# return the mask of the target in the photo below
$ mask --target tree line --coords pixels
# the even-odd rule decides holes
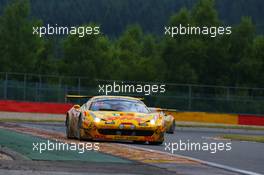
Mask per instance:
[[[195,35],[176,37],[172,38],[164,35],[158,35],[154,33],[147,32],[138,24],[128,24],[125,30],[121,32],[118,36],[112,37],[104,34],[96,36],[88,36],[81,38],[75,35],[47,37],[39,37],[32,34],[32,26],[39,26],[44,25],[42,21],[31,16],[30,13],[30,2],[27,0],[16,0],[6,5],[0,18],[0,72],[22,72],[44,74],[51,74],[88,77],[92,80],[97,79],[132,80],[141,81],[152,81],[181,83],[204,84],[236,86],[263,87],[264,73],[264,37],[256,32],[256,27],[250,17],[243,17],[239,23],[232,26],[232,34],[220,36],[213,38],[206,36],[193,36]],[[199,26],[206,25],[219,26],[225,24],[220,19],[213,0],[198,0],[194,6],[187,8],[182,8],[167,19],[167,25],[189,24]]]
[[[157,34],[162,34],[161,26],[167,23],[168,20],[171,15],[178,11],[183,7],[191,8],[199,0],[151,0],[147,1],[143,0],[67,0],[63,1],[45,0],[29,0],[31,4],[31,16],[41,19],[44,23],[75,26],[86,23],[89,21],[95,22],[101,25],[105,34],[112,37],[117,37],[125,30],[126,26],[132,23],[137,23],[140,25],[144,32],[149,32]],[[219,18],[227,24],[238,24],[241,16],[251,16],[256,26],[257,31],[263,34],[264,24],[263,18],[264,14],[264,0],[258,0],[251,1],[247,0],[237,0],[233,1],[227,0],[215,0],[215,7],[219,14]],[[12,0],[0,0],[0,15],[2,12],[3,7]]]

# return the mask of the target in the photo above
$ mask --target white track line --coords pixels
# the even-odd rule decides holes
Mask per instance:
[[[261,174],[254,172],[244,170],[220,164],[207,161],[206,161],[199,159],[187,156],[180,155],[176,154],[173,154],[166,152],[155,150],[154,150],[147,148],[143,148],[136,146],[129,145],[124,145],[126,146],[131,148],[144,150],[147,151],[154,152],[158,153],[165,154],[172,156],[175,156],[188,159],[194,161],[198,162],[202,164],[226,170],[234,172],[245,175],[261,175]],[[125,144],[120,144],[118,145],[125,146],[123,145]]]

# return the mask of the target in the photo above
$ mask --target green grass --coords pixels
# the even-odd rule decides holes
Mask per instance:
[[[228,134],[220,136],[221,138],[233,140],[244,141],[259,142],[264,143],[264,136],[247,135],[242,135],[232,134]]]
[[[205,124],[187,124],[177,123],[176,121],[176,127],[183,127],[200,128],[211,128],[228,129],[236,129],[253,130],[263,130],[264,132],[264,127],[256,126],[252,126],[228,125],[223,125]],[[14,118],[0,118],[0,122],[39,122],[50,122],[48,123],[57,122],[64,122],[64,119],[36,119],[18,118],[20,119]]]
[[[59,119],[23,119],[7,118],[2,118],[1,117],[0,122],[62,122],[65,120]]]
[[[131,161],[121,158],[96,151],[90,151],[85,149],[85,143],[83,147],[75,144],[69,143],[68,142],[69,146],[59,146],[58,144],[64,142],[55,140],[50,140],[26,134],[24,134],[4,129],[0,129],[0,133],[1,137],[0,141],[0,145],[8,148],[23,155],[24,156],[29,159],[35,160],[58,161],[86,161],[86,163],[90,162],[111,163],[132,163]],[[38,149],[34,149],[33,144],[37,144]],[[48,144],[51,143],[52,145],[50,150]],[[42,147],[43,152],[39,152],[41,147]],[[75,147],[70,145],[77,145]],[[44,147],[39,144],[45,145]]]
[[[236,125],[222,125],[206,124],[180,124],[176,122],[176,127],[190,127],[205,128],[212,128],[227,129],[237,129],[252,130],[264,130],[264,127],[258,126],[246,126],[242,125],[244,126]]]

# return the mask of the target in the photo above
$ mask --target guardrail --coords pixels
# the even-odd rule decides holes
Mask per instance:
[[[209,123],[218,124],[222,124],[243,125],[251,125],[264,126],[264,116],[249,115],[227,114],[210,113],[202,112],[181,112],[173,110],[169,110],[165,112],[175,117],[176,123],[177,121],[192,122]],[[68,103],[59,103],[37,102],[21,102],[10,100],[0,100],[0,111],[15,112],[39,113],[58,114],[66,114],[66,113],[73,105],[74,104]]]
[[[220,113],[231,113],[254,114],[264,114],[264,88],[231,87],[223,86],[202,85],[188,84],[164,83],[166,87],[166,92],[161,94],[152,94],[148,96],[144,96],[145,102],[148,106],[154,106],[158,107],[178,109],[182,111],[202,111]],[[116,82],[126,84],[163,84],[163,83],[151,82],[118,81],[112,80],[92,80],[87,77],[66,76],[50,75],[29,74],[23,73],[12,73],[2,72],[0,75],[0,99],[5,100],[30,101],[37,102],[57,102],[61,103],[65,102],[65,94],[98,95],[100,95],[98,87],[99,84],[104,84]],[[109,94],[112,95],[128,95],[143,96],[143,94],[120,93],[122,94]]]
[[[264,126],[264,115],[256,115],[236,114],[221,114],[217,113],[197,112],[180,112],[170,111],[172,112],[167,112],[167,114],[173,115],[176,121],[187,122],[209,123],[218,124],[241,125],[247,125]]]

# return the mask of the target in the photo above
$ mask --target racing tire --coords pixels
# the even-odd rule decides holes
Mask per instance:
[[[81,137],[81,131],[82,127],[81,129],[82,123],[82,117],[80,113],[78,120],[76,132],[76,138],[81,141],[82,140],[84,139]]]
[[[69,119],[68,114],[65,121],[66,131],[66,135],[67,139],[69,139],[73,138],[71,134],[70,126],[69,121]]]
[[[175,128],[175,121],[174,119],[172,125],[167,132],[168,133],[170,134],[174,134]]]
[[[133,141],[134,144],[143,144],[147,142],[144,141]]]
[[[150,145],[162,145],[163,143],[163,141],[156,141],[158,142],[155,141],[153,142],[149,142]]]

